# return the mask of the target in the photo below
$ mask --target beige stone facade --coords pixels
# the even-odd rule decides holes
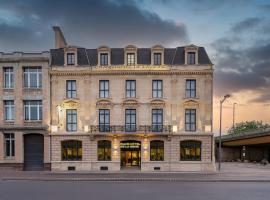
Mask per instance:
[[[141,143],[140,151],[141,157],[141,161],[139,169],[142,171],[152,171],[156,170],[165,171],[211,171],[215,170],[213,150],[212,117],[212,91],[213,73],[212,64],[208,65],[201,65],[197,64],[193,65],[184,64],[175,66],[163,64],[157,66],[152,64],[146,65],[135,64],[134,66],[127,66],[126,62],[122,65],[114,65],[100,66],[100,59],[95,66],[85,66],[77,65],[77,59],[73,66],[67,65],[66,63],[62,66],[52,65],[50,73],[51,74],[52,124],[54,130],[51,134],[52,138],[52,158],[51,162],[52,170],[68,170],[72,165],[76,170],[93,171],[100,171],[103,166],[110,171],[118,171],[122,169],[121,164],[121,141],[137,141]],[[110,110],[110,126],[121,126],[125,125],[125,109],[136,109],[136,127],[152,125],[152,121],[151,110],[157,108],[163,109],[163,125],[172,129],[156,133],[152,131],[144,131],[139,129],[134,132],[130,133],[124,130],[110,131],[104,133],[97,130],[92,130],[92,126],[99,126],[99,109],[106,109]],[[187,141],[185,140],[201,141],[201,161],[181,161],[180,156],[180,141]],[[61,141],[77,140],[82,142],[82,160],[78,161],[63,161],[61,157],[62,153],[61,146]],[[164,161],[150,161],[150,141],[159,140],[164,141]],[[111,141],[111,161],[98,161],[97,154],[98,150],[98,146],[97,142],[101,140],[107,140]],[[77,109],[77,130],[74,132],[66,132],[66,109]],[[190,132],[185,130],[185,109],[196,109],[196,131]],[[163,84],[163,94],[162,98],[152,98],[152,80],[162,80]],[[136,80],[136,98],[126,98],[125,94],[126,80]],[[196,98],[186,98],[186,80],[196,80]],[[99,98],[99,80],[109,80],[109,98]],[[66,82],[69,80],[76,80],[76,98],[66,98]],[[72,52],[77,56],[77,51],[76,47],[68,47],[63,49],[66,54]],[[125,50],[125,55],[131,51],[136,51],[136,47],[129,45]],[[110,52],[109,47],[100,47],[98,50]],[[185,48],[191,49],[196,51],[197,47],[192,45]]]
[[[40,135],[44,138],[43,143],[44,145],[43,150],[42,161],[45,168],[50,169],[50,153],[49,148],[50,140],[48,130],[48,126],[50,123],[50,104],[49,69],[49,52],[33,53],[28,53],[16,52],[14,53],[0,53],[0,97],[0,167],[15,167],[21,169],[25,168],[24,167],[25,149],[24,138],[30,135]],[[28,101],[37,100],[42,101],[42,120],[26,120],[25,118],[24,101]],[[26,87],[24,77],[24,69],[29,68],[33,69],[37,67],[40,68],[42,74],[41,87]],[[14,138],[15,144],[14,153],[6,153],[7,149],[5,139],[5,134],[14,134]],[[13,101],[14,109],[13,119],[6,119],[5,104],[6,101]],[[5,86],[5,79],[4,73],[7,68],[12,69],[13,77],[10,83],[12,82],[12,86]]]

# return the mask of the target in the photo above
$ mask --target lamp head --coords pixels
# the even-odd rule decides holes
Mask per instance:
[[[230,94],[226,94],[224,97],[226,100],[226,98],[230,98],[232,96]]]

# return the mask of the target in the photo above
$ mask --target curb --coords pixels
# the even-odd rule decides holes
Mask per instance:
[[[15,177],[4,177],[0,180],[5,181],[77,181],[98,182],[270,182],[270,180],[266,179],[260,179],[262,180],[254,179],[187,179],[167,178],[50,178],[30,177],[32,178],[26,177],[19,177],[21,178]]]

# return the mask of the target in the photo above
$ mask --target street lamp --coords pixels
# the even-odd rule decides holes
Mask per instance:
[[[231,96],[230,94],[226,94],[223,98],[224,99],[220,100],[220,123],[219,138],[219,166],[218,168],[220,172],[221,169],[221,140],[222,124],[222,105],[223,103],[226,99],[231,97]]]

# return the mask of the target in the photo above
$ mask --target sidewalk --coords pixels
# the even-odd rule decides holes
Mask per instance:
[[[70,172],[49,172],[51,171],[35,172],[12,171],[4,170],[0,171],[0,179],[4,181],[13,180],[28,180],[51,181],[113,181],[111,182],[120,181],[168,181],[191,182],[270,182],[270,166],[264,166],[256,164],[250,163],[222,163],[222,172],[155,172],[151,173],[147,172],[130,171],[126,172]]]

